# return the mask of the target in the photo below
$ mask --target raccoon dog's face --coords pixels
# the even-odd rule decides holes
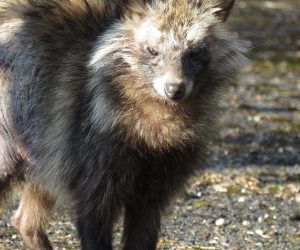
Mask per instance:
[[[136,32],[137,43],[141,52],[140,59],[140,69],[147,77],[147,78],[152,80],[152,85],[155,91],[164,98],[167,98],[176,101],[187,98],[191,93],[197,77],[207,69],[209,62],[209,52],[204,40],[195,42],[186,40],[186,37],[180,37],[181,34],[176,34],[175,30],[162,31],[160,24],[152,20],[146,20]],[[182,32],[188,37],[188,30]]]
[[[155,91],[164,98],[167,98],[176,101],[187,98],[191,93],[197,76],[204,72],[209,63],[209,52],[204,40],[196,41],[187,40],[188,32],[189,27],[183,27],[181,31],[171,29],[167,30],[163,30],[162,25],[154,16],[153,19],[146,20],[136,31],[136,40],[141,53],[140,57],[140,69],[147,77],[147,78],[152,80],[152,85]],[[170,29],[172,25],[170,24]]]
[[[177,102],[183,100],[188,99],[194,91],[198,90],[208,82],[205,76],[214,66],[214,61],[217,56],[213,48],[212,44],[216,44],[214,31],[216,24],[220,23],[225,21],[234,1],[214,0],[191,1],[187,0],[167,0],[163,1],[155,1],[151,6],[147,6],[147,14],[133,21],[134,29],[132,49],[135,52],[133,60],[128,60],[131,65],[137,68],[144,75],[147,80],[147,84],[152,86],[153,90],[163,99]]]
[[[115,83],[120,83],[117,87],[121,92],[120,96],[126,96],[130,99],[143,100],[151,97],[171,103],[176,103],[190,99],[195,99],[199,97],[199,93],[207,84],[211,84],[213,78],[218,82],[223,82],[239,69],[243,51],[231,36],[223,29],[221,24],[226,21],[235,0],[127,0],[128,6],[124,5],[123,19],[120,20],[100,38],[99,43],[90,63],[94,71],[99,71],[98,78],[103,78],[103,73],[112,75]]]

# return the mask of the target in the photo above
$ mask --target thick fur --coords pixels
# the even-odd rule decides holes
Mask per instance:
[[[52,249],[42,228],[49,209],[64,201],[76,215],[76,221],[82,249],[111,249],[111,228],[123,207],[125,212],[123,243],[125,250],[155,250],[159,234],[161,213],[173,198],[204,165],[209,153],[210,142],[216,128],[220,100],[227,83],[240,68],[244,61],[243,50],[235,38],[222,27],[234,2],[227,0],[205,0],[201,1],[177,0],[138,1],[70,0],[9,0],[0,2],[0,39],[1,135],[0,195],[6,193],[15,179],[24,179],[26,184],[19,210],[13,220],[31,249]],[[168,100],[160,90],[166,81],[184,81],[187,87],[186,97],[179,101]],[[149,50],[149,45],[159,52]],[[27,221],[34,214],[33,222]],[[40,213],[31,213],[37,209]]]
[[[48,193],[40,191],[38,187],[34,185],[31,185],[23,189],[22,198],[19,207],[17,211],[14,215],[11,220],[14,226],[18,228],[23,238],[27,245],[31,249],[38,249],[51,250],[52,248],[47,236],[44,231],[43,227],[47,220],[50,215],[50,212],[54,204],[52,197]]]

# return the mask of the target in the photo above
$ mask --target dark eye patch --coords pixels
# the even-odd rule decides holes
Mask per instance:
[[[184,73],[188,76],[194,76],[202,73],[207,67],[210,61],[210,57],[208,48],[206,47],[193,47],[186,51],[186,52],[182,57],[182,65]]]
[[[200,69],[204,68],[209,62],[209,52],[207,48],[205,47],[201,47],[199,48],[193,48],[189,50],[185,56],[185,60],[189,66],[194,67]]]

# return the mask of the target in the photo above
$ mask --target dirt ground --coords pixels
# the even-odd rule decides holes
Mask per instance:
[[[209,250],[220,249],[272,249],[285,250],[300,249],[300,1],[296,0],[279,1],[241,0],[237,5],[228,24],[239,34],[241,38],[250,42],[252,48],[249,54],[250,62],[237,81],[230,86],[228,95],[223,105],[223,117],[221,123],[220,135],[216,142],[216,146],[213,158],[204,174],[198,178],[183,198],[176,201],[175,206],[165,217],[159,247],[161,249]],[[56,249],[78,249],[75,230],[68,216],[59,213],[51,222],[47,230]],[[25,249],[19,236],[9,223],[9,212],[0,223],[0,250],[8,249],[21,250]],[[117,224],[115,229],[116,243],[119,240],[122,228]]]

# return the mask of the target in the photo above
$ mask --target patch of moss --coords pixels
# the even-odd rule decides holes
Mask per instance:
[[[231,186],[227,187],[226,195],[228,196],[237,195],[244,195],[242,191],[241,193],[241,189],[235,186]]]
[[[16,230],[12,229],[8,229],[2,232],[4,234],[2,235],[10,236],[18,234]]]
[[[268,188],[268,192],[272,195],[273,195],[277,194],[280,190],[280,186],[278,185],[272,184],[274,185],[270,185]]]
[[[199,200],[201,201],[195,201],[191,204],[194,206],[199,207],[208,207],[209,206],[209,202],[204,200]]]
[[[267,225],[271,226],[275,224],[276,223],[274,219],[268,218],[270,219],[266,219],[265,222]]]
[[[241,127],[240,124],[234,123],[226,123],[226,128],[233,129],[239,129]]]
[[[162,248],[167,248],[167,249],[172,247],[172,244],[168,241],[164,239],[161,239],[159,243],[159,246]]]

